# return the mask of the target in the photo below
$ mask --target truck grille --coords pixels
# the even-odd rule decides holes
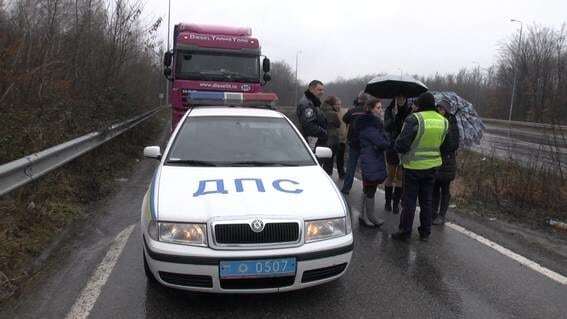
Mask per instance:
[[[257,233],[252,230],[249,224],[221,224],[215,225],[215,235],[216,243],[221,244],[259,244],[280,243],[299,242],[299,223],[289,222],[287,223],[267,223],[262,231]]]

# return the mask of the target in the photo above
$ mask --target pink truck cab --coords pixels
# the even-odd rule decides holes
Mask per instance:
[[[263,103],[268,104],[276,102],[277,96],[271,93],[262,93],[262,86],[270,80],[270,60],[266,57],[261,61],[261,49],[258,39],[252,37],[251,28],[227,27],[207,25],[187,24],[180,23],[174,26],[172,51],[166,52],[164,58],[165,69],[164,74],[171,82],[169,97],[169,102],[172,107],[172,131],[181,118],[191,107],[218,99],[237,100],[241,102]],[[191,98],[199,95],[200,99]]]

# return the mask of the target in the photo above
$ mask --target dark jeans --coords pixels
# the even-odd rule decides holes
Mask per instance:
[[[333,172],[333,168],[334,160],[338,151],[339,146],[336,144],[327,146],[331,149],[332,153],[332,157],[322,160],[322,166],[329,176],[332,176]]]
[[[347,169],[341,192],[346,193],[350,192],[354,179],[358,162],[360,155],[360,150],[349,146],[348,160]]]
[[[437,218],[437,216],[445,217],[448,209],[449,203],[451,196],[450,191],[450,187],[451,181],[440,180],[436,180],[434,184],[432,198],[432,207],[433,211],[432,216],[433,219]]]
[[[417,200],[419,200],[420,210],[420,226],[418,229],[421,236],[427,236],[431,233],[432,213],[432,197],[435,180],[436,169],[420,170],[416,170],[404,169],[403,182],[402,209],[399,228],[400,232],[410,234],[412,230],[416,207]]]
[[[345,175],[344,160],[346,148],[346,144],[344,143],[339,143],[337,151],[335,158],[336,158],[337,172],[338,170],[339,177],[344,178]]]

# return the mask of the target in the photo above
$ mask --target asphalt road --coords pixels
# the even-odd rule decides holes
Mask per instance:
[[[65,318],[93,273],[105,256],[117,234],[131,225],[136,225],[99,295],[91,296],[94,303],[89,318],[293,318],[301,317],[366,318],[567,318],[567,285],[559,283],[529,268],[485,245],[447,226],[434,228],[431,240],[427,243],[420,242],[415,235],[410,243],[393,242],[388,235],[397,229],[398,216],[386,214],[387,223],[380,229],[370,229],[360,226],[355,218],[354,229],[356,241],[353,260],[347,273],[339,280],[323,286],[283,294],[261,295],[218,295],[196,294],[173,290],[151,284],[146,281],[142,264],[142,250],[138,223],[140,203],[155,166],[154,162],[147,160],[140,164],[134,175],[123,186],[114,198],[92,209],[103,213],[97,218],[86,221],[64,237],[67,244],[59,250],[45,269],[14,303],[5,306],[0,314],[1,318]],[[358,215],[361,185],[357,180],[349,199]],[[567,263],[563,260],[549,260],[555,271],[567,276]],[[547,259],[544,255],[541,259],[544,266]],[[383,202],[377,201],[377,207],[381,207]]]

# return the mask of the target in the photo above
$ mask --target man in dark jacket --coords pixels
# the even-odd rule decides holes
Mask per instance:
[[[320,109],[321,99],[324,93],[324,86],[322,82],[317,80],[313,80],[309,84],[308,88],[299,102],[296,111],[297,116],[301,127],[301,131],[304,137],[307,141],[312,149],[319,145],[326,145],[327,135],[327,121],[324,114]]]
[[[354,124],[357,118],[365,114],[364,107],[368,99],[368,95],[362,91],[358,95],[357,100],[357,104],[344,115],[342,119],[344,123],[348,126],[347,141],[349,147],[347,167],[346,173],[341,191],[343,194],[348,195],[352,187],[360,154],[360,142],[355,129],[354,131]]]
[[[455,179],[457,169],[456,154],[459,144],[460,135],[457,121],[454,115],[449,114],[447,105],[448,101],[443,100],[437,105],[438,112],[447,118],[449,125],[449,130],[441,147],[441,152],[443,163],[437,172],[433,192],[433,220],[432,225],[443,225],[445,222],[446,212],[447,212],[451,195],[450,192],[450,184]]]
[[[432,194],[436,171],[443,164],[440,150],[448,130],[448,121],[436,111],[435,97],[430,93],[426,92],[419,96],[416,103],[419,110],[406,118],[402,130],[395,143],[394,149],[402,155],[401,160],[404,170],[403,182],[402,209],[400,220],[399,231],[392,235],[392,239],[404,241],[408,240],[411,236],[414,217],[418,198],[420,205],[420,225],[418,229],[421,241],[428,241],[431,232],[432,214]]]

